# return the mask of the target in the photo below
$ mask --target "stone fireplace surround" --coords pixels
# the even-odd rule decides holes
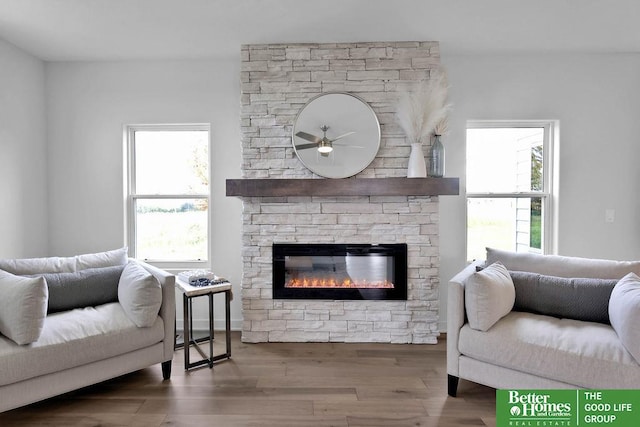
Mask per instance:
[[[243,197],[242,276],[243,342],[356,342],[435,343],[438,335],[439,248],[438,243],[438,198],[429,196],[309,196]],[[354,93],[364,99],[375,111],[381,126],[381,145],[376,159],[365,170],[349,180],[388,177],[405,177],[410,147],[395,121],[394,112],[399,92],[411,87],[418,81],[430,78],[431,71],[439,67],[439,48],[437,42],[378,42],[368,43],[244,45],[241,51],[241,97],[242,177],[265,179],[294,178],[319,178],[306,169],[294,154],[291,141],[292,124],[297,112],[310,98],[321,93],[337,91]],[[408,297],[406,301],[272,300],[271,247],[273,243],[408,243]]]

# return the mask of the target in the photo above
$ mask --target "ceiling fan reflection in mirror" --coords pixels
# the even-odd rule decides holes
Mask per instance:
[[[343,178],[353,176],[366,168],[374,160],[380,144],[380,127],[376,115],[368,104],[356,95],[343,92],[326,92],[311,98],[299,111],[294,120],[291,136],[294,153],[306,168],[317,175],[328,178]]]
[[[323,156],[328,156],[333,150],[333,143],[339,140],[355,133],[354,131],[345,133],[333,139],[329,139],[326,134],[329,129],[328,125],[322,125],[320,129],[323,133],[323,138],[301,131],[297,132],[295,136],[312,142],[308,144],[298,144],[294,146],[298,150],[317,148],[318,152]],[[361,146],[345,144],[339,144],[342,146],[353,148],[365,148]]]

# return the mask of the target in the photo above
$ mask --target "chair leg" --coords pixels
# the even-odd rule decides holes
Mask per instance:
[[[172,360],[170,360],[161,363],[163,379],[166,380],[170,379],[171,373],[172,364]]]
[[[454,376],[449,374],[448,377],[448,392],[449,396],[454,397],[458,396],[457,395],[457,389],[459,381],[459,377]]]

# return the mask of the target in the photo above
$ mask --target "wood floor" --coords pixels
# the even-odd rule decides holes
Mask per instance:
[[[360,344],[328,343],[284,343],[242,344],[237,333],[232,334],[232,359],[217,363],[212,370],[206,367],[184,372],[183,350],[175,351],[171,381],[163,381],[159,365],[106,382],[42,402],[0,414],[0,426],[157,426],[284,427],[340,427],[495,426],[495,390],[461,380],[457,398],[448,397],[446,390],[446,342],[435,345]],[[215,336],[218,343],[224,343],[222,332]]]

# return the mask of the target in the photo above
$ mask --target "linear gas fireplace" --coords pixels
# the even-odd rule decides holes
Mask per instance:
[[[273,243],[273,299],[385,300],[407,300],[407,244],[277,244]]]

